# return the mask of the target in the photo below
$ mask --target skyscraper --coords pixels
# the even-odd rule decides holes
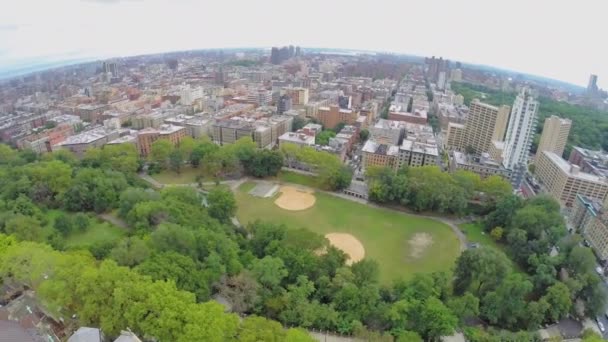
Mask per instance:
[[[598,89],[597,82],[598,77],[594,74],[591,74],[589,78],[589,80],[587,88],[587,92],[589,95],[593,95],[597,93]]]
[[[537,117],[538,103],[532,94],[529,88],[524,87],[516,97],[513,105],[508,123],[504,146],[503,159],[503,166],[508,169],[513,170],[513,175],[511,181],[515,188],[519,187],[527,166],[529,153],[532,142],[537,121]]]
[[[465,126],[464,143],[467,145],[462,147],[468,149],[472,149],[477,155],[488,151],[492,140],[503,141],[510,108],[507,106],[496,107],[479,101],[478,99],[474,99],[470,104],[468,119]]]
[[[563,119],[554,115],[553,115],[545,120],[542,133],[536,154],[536,160],[538,161],[540,154],[544,151],[552,152],[561,157],[563,153],[572,123],[572,121],[568,119]]]

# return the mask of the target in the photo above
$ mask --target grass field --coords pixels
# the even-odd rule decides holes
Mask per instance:
[[[196,177],[202,173],[201,168],[194,168],[190,166],[184,166],[179,174],[172,170],[164,170],[160,173],[151,175],[152,178],[159,182],[163,184],[183,184],[196,183]]]
[[[117,227],[106,222],[97,222],[93,219],[90,226],[86,231],[69,235],[66,241],[66,247],[69,248],[85,247],[90,246],[96,243],[105,244],[116,243],[123,237],[127,235],[127,231],[125,229]]]
[[[320,184],[318,178],[311,176],[290,171],[280,171],[277,177],[280,181],[290,183],[300,184],[306,186],[314,188],[319,188]]]
[[[262,199],[253,197],[246,193],[252,188],[250,184],[244,183],[236,194],[238,208],[237,217],[242,224],[259,219],[276,223],[284,223],[290,228],[299,228],[304,227],[323,235],[332,232],[351,233],[364,244],[366,257],[374,259],[379,263],[381,282],[388,283],[394,279],[401,277],[408,279],[415,273],[422,272],[444,271],[451,270],[455,259],[459,254],[459,241],[447,225],[430,219],[420,218],[384,209],[375,208],[319,192],[315,193],[316,203],[312,208],[301,211],[287,211],[279,208],[273,203],[275,198]],[[417,259],[411,257],[411,251],[408,242],[417,233],[429,233],[434,241]]]

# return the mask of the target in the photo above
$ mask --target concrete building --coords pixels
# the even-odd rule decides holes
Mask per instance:
[[[277,110],[279,114],[281,114],[292,109],[292,99],[290,96],[286,95],[282,95],[279,99],[277,105]]]
[[[381,144],[395,145],[399,145],[404,135],[405,129],[403,123],[396,121],[383,119],[379,119],[374,126],[370,127],[370,138],[377,142]]]
[[[342,109],[335,105],[327,107],[319,107],[318,110],[317,117],[325,129],[331,129],[335,127],[341,123],[348,125],[352,125],[356,123],[358,116],[358,112],[350,109]]]
[[[439,160],[439,152],[435,140],[426,142],[418,141],[406,137],[403,141],[399,148],[397,163],[395,164],[395,168],[398,169],[406,166],[413,167],[417,167],[431,165],[437,165]]]
[[[388,119],[396,121],[401,121],[418,124],[427,124],[428,119],[428,115],[426,110],[418,109],[413,108],[411,112],[406,111],[402,106],[392,104],[389,108]]]
[[[531,145],[534,137],[537,120],[538,103],[531,93],[530,89],[523,87],[514,102],[509,119],[507,131],[504,141],[505,140],[502,165],[509,169],[513,170],[512,180],[511,181],[515,188],[519,188],[524,174],[527,169],[527,164]]]
[[[269,105],[272,101],[272,92],[263,88],[259,88],[249,92],[247,99],[250,103],[255,103],[260,106],[264,106]]]
[[[309,98],[309,89],[301,87],[288,87],[283,89],[284,94],[288,96],[292,99],[292,105],[297,106],[302,106],[308,104]]]
[[[137,135],[137,143],[141,157],[147,157],[151,151],[151,147],[154,142],[160,139],[167,139],[173,146],[177,146],[181,140],[187,135],[187,131],[185,127],[167,124],[163,124],[156,128],[152,128],[150,127],[139,131]]]
[[[463,151],[466,144],[465,141],[465,125],[461,124],[455,123],[450,122],[448,125],[447,130],[446,144],[445,145],[446,149],[451,150]]]
[[[497,141],[493,140],[488,151],[489,154],[492,159],[502,163],[503,158],[504,146],[504,142],[502,141]]]
[[[452,69],[450,75],[450,80],[454,82],[461,82],[462,80],[462,70],[460,69]]]
[[[399,152],[399,147],[395,145],[380,144],[372,140],[368,140],[362,149],[362,164],[365,170],[371,167],[384,167],[395,168],[396,163]]]
[[[213,141],[220,145],[231,144],[244,137],[249,137],[253,139],[253,132],[255,127],[253,126],[252,122],[244,120],[221,120],[216,122],[213,126]]]
[[[87,150],[91,148],[100,147],[106,144],[106,143],[119,137],[122,131],[117,130],[111,130],[104,127],[98,127],[69,137],[62,142],[56,145],[57,148],[66,149],[75,154],[78,158],[82,158]]]
[[[465,126],[464,139],[463,141],[465,145],[459,149],[464,150],[470,147],[475,153],[479,155],[484,152],[488,151],[492,140],[502,141],[504,137],[509,116],[510,107],[506,106],[497,107],[482,102],[475,98],[470,104],[469,108],[468,117]]]
[[[544,151],[552,152],[561,157],[567,142],[568,136],[572,123],[572,121],[568,119],[563,119],[553,115],[546,119],[544,125],[537,151],[537,156]]]
[[[315,136],[311,135],[301,132],[287,132],[279,137],[279,146],[281,147],[286,145],[291,144],[299,146],[315,146]]]
[[[536,174],[538,179],[542,184],[547,192],[564,206],[571,207],[575,201],[576,195],[583,195],[603,200],[608,195],[608,183],[605,177],[602,177],[580,171],[580,167],[569,163],[555,153],[547,151],[543,151],[539,156],[536,166]]]
[[[579,147],[574,147],[570,153],[569,162],[573,164],[577,165],[581,167],[581,171],[597,175],[598,176],[608,177],[608,152],[600,151],[595,151],[586,149]]]
[[[608,211],[605,204],[598,200],[584,195],[577,195],[568,219],[572,225],[585,239],[594,250],[599,259],[604,260],[608,260]]]
[[[485,178],[494,175],[500,176],[508,180],[511,176],[511,170],[504,168],[500,162],[492,159],[489,153],[482,153],[481,156],[471,155],[456,151],[452,151],[450,154],[450,171],[453,172],[460,169],[470,171],[478,174],[481,178]]]

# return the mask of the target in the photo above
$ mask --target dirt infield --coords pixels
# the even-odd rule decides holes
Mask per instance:
[[[274,204],[283,209],[293,211],[305,210],[311,207],[315,204],[316,199],[312,192],[312,191],[305,190],[291,186],[282,186],[279,191],[281,194],[279,198],[275,200]]]
[[[433,244],[433,239],[431,235],[427,233],[416,233],[408,242],[410,249],[410,257],[414,259],[420,258],[427,248]]]
[[[365,255],[365,250],[363,246],[360,241],[351,234],[343,233],[330,233],[325,235],[325,236],[330,242],[333,246],[341,250],[347,254],[349,258],[346,262],[347,265],[350,265],[363,259]]]

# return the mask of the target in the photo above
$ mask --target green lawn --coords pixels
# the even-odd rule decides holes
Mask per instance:
[[[318,178],[315,177],[290,171],[280,171],[277,177],[280,181],[290,183],[300,184],[306,186],[315,188],[319,188],[320,186]]]
[[[92,219],[91,224],[86,231],[77,233],[70,234],[66,240],[66,248],[77,248],[90,246],[96,243],[104,244],[105,243],[117,243],[122,238],[127,235],[127,231],[125,229],[117,227],[106,222],[98,222],[94,219]]]
[[[504,252],[504,247],[493,240],[488,233],[485,233],[481,224],[477,223],[468,223],[459,225],[459,227],[463,233],[467,236],[467,240],[471,243],[478,243],[484,246],[493,248]]]
[[[278,223],[283,223],[292,228],[304,227],[321,234],[336,232],[350,233],[360,240],[365,248],[366,257],[374,259],[379,263],[381,281],[385,284],[398,277],[410,278],[414,273],[421,272],[446,271],[451,269],[459,252],[459,241],[447,225],[430,219],[421,218],[385,209],[375,208],[343,199],[324,193],[314,193],[317,199],[314,207],[303,211],[287,211],[279,208],[273,203],[275,198],[263,199],[252,197],[246,193],[252,188],[250,184],[244,183],[236,194],[238,206],[237,218],[244,224],[258,219]],[[417,233],[429,233],[434,241],[431,246],[424,250],[419,258],[410,257],[411,249],[408,242]]]
[[[184,166],[179,174],[172,170],[164,170],[160,173],[151,175],[152,178],[159,182],[163,184],[183,184],[196,183],[196,177],[201,174],[202,170],[199,168],[194,168],[190,166]]]

